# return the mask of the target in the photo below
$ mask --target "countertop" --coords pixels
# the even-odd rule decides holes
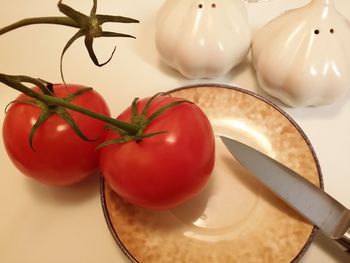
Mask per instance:
[[[182,86],[199,83],[221,83],[240,87],[257,93],[273,101],[291,116],[304,131],[314,147],[322,170],[325,190],[350,208],[350,176],[348,172],[350,140],[350,94],[329,106],[301,108],[297,109],[287,107],[267,95],[259,87],[253,68],[248,60],[221,78],[206,80],[188,80],[161,62],[154,44],[155,20],[158,9],[164,1],[158,0],[143,1],[139,0],[100,0],[98,4],[98,13],[128,16],[141,20],[141,24],[108,25],[106,28],[136,35],[136,40],[123,38],[113,39],[97,39],[94,47],[99,58],[106,59],[116,44],[116,54],[109,64],[101,68],[95,67],[88,56],[82,40],[78,40],[67,52],[64,58],[64,74],[67,82],[85,84],[99,91],[106,99],[114,116],[128,106],[134,97],[143,97]],[[105,221],[101,207],[98,176],[92,177],[80,184],[66,188],[55,188],[42,185],[20,174],[12,164],[6,154],[1,139],[0,154],[0,205],[1,209],[0,226],[0,263],[81,262],[90,263],[97,262],[128,262],[112,238]],[[0,72],[8,74],[20,74],[38,77],[55,82],[60,82],[59,61],[61,51],[67,41],[76,31],[75,29],[46,25],[34,25],[8,33],[0,37]],[[23,18],[41,16],[59,15],[55,1],[34,0],[30,1],[11,0],[2,3],[0,11],[0,28]],[[308,2],[304,0],[275,0],[267,2],[247,4],[251,27],[253,32],[271,19],[287,9],[300,6]],[[314,242],[300,261],[304,263],[315,263],[350,262],[350,257],[341,252],[329,240],[317,233]],[[19,94],[1,83],[0,109],[4,109],[6,105]],[[63,1],[83,13],[89,13],[93,1],[71,1]],[[346,0],[336,0],[337,9],[350,19],[350,2]],[[1,126],[4,116],[3,112],[0,116]]]

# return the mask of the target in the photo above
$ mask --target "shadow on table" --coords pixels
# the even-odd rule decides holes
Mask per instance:
[[[73,205],[87,201],[99,194],[99,182],[100,174],[96,173],[83,181],[74,185],[65,187],[59,187],[49,186],[36,182],[32,180],[28,180],[28,187],[34,197],[43,202],[49,202],[58,203],[66,205]]]

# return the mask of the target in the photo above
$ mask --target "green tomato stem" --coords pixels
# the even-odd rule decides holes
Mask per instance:
[[[0,35],[4,34],[8,32],[19,28],[22,27],[35,24],[52,24],[68,26],[76,28],[80,28],[81,26],[72,19],[68,17],[37,17],[35,18],[31,18],[23,19],[17,22],[5,27],[0,29]]]
[[[131,135],[136,134],[140,128],[135,125],[105,116],[76,105],[65,101],[59,98],[43,94],[38,93],[37,99],[45,102],[55,104],[69,109],[100,120],[106,123],[116,126],[121,129],[126,131]]]
[[[136,135],[139,131],[139,127],[133,124],[125,122],[102,115],[66,101],[57,97],[40,93],[37,92],[27,87],[21,83],[16,80],[13,76],[7,75],[0,73],[0,81],[8,86],[21,92],[29,96],[45,103],[49,105],[57,105],[83,114],[102,121],[117,127],[125,131],[130,135]]]

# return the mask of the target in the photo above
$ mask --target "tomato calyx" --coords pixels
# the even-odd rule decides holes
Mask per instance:
[[[59,116],[66,121],[69,125],[79,137],[86,141],[95,141],[99,138],[94,138],[92,139],[85,136],[70,114],[64,107],[53,104],[48,103],[35,99],[24,99],[22,100],[17,100],[11,101],[9,105],[15,103],[25,103],[40,108],[40,114],[37,120],[32,127],[29,136],[29,144],[32,150],[35,151],[33,144],[33,139],[36,132],[41,125],[48,119],[55,114]],[[61,99],[67,102],[74,100],[78,96],[84,93],[92,90],[92,88],[84,88],[68,95]],[[53,89],[52,87],[52,95],[49,96],[54,96]],[[49,86],[54,87],[50,82]],[[50,88],[47,89],[50,90]]]
[[[120,138],[107,141],[98,146],[98,148],[104,147],[113,144],[119,144],[129,142],[133,140],[138,143],[142,141],[143,139],[155,136],[161,134],[168,132],[166,131],[162,131],[151,133],[146,133],[145,130],[151,122],[162,114],[169,109],[183,103],[193,103],[187,100],[180,100],[172,102],[159,109],[153,113],[148,117],[149,109],[152,102],[158,96],[159,96],[165,93],[157,93],[149,99],[144,107],[140,113],[137,108],[137,103],[139,100],[139,98],[135,98],[132,103],[131,110],[132,108],[131,124],[138,127],[138,131],[133,134],[127,132],[112,125],[105,126],[106,128],[115,132],[120,136]]]
[[[62,3],[62,0],[59,0],[58,7],[61,12],[74,21],[79,25],[80,29],[67,43],[62,52],[60,62],[61,75],[63,80],[63,74],[62,63],[63,57],[68,48],[79,38],[85,36],[84,42],[90,57],[95,65],[101,67],[109,63],[113,56],[116,50],[116,45],[114,48],[109,58],[105,62],[101,63],[98,60],[95,54],[93,47],[93,42],[94,38],[103,37],[119,37],[136,38],[133,36],[128,34],[105,31],[102,29],[102,25],[107,22],[124,23],[139,23],[139,21],[131,18],[120,16],[102,15],[96,14],[97,8],[97,0],[93,0],[93,6],[90,12],[90,16],[85,15]]]
[[[130,134],[136,134],[138,131],[138,127],[127,122],[122,121],[103,115],[99,114],[88,109],[84,108],[58,97],[52,95],[52,91],[50,95],[49,85],[45,85],[45,82],[40,79],[36,79],[28,76],[16,76],[0,73],[0,81],[6,85],[20,92],[25,94],[30,97],[38,100],[53,106],[55,105],[60,106],[81,113],[85,115],[99,120],[112,125],[126,131]],[[22,82],[31,83],[38,86],[43,92],[43,93],[36,92],[36,91],[25,86]]]
[[[34,24],[54,24],[67,26],[75,28],[79,28],[79,31],[71,37],[63,49],[60,60],[60,67],[62,79],[64,83],[62,63],[63,56],[71,45],[80,37],[85,37],[85,45],[90,57],[95,65],[100,67],[106,65],[112,58],[116,50],[115,46],[109,58],[105,62],[101,63],[98,61],[93,48],[93,42],[95,38],[102,37],[119,37],[136,38],[133,36],[128,34],[105,31],[102,29],[102,25],[109,22],[114,23],[139,23],[139,21],[132,18],[121,16],[106,15],[96,14],[97,8],[97,0],[93,0],[93,6],[90,12],[90,15],[85,15],[65,4],[64,5],[61,0],[58,3],[58,10],[66,16],[64,17],[45,17],[29,18],[21,20],[4,28],[0,29],[0,35],[21,27]]]

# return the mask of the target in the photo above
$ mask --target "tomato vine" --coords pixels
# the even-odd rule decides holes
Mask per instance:
[[[63,118],[73,129],[79,137],[87,141],[91,140],[84,135],[69,114],[65,109],[70,109],[103,121],[108,124],[107,128],[113,130],[122,136],[121,139],[106,142],[101,145],[101,147],[109,145],[113,143],[120,143],[132,140],[140,141],[144,138],[156,135],[165,131],[162,131],[150,134],[145,134],[144,130],[150,123],[154,119],[167,109],[184,102],[183,100],[172,103],[161,109],[150,117],[146,117],[147,111],[150,103],[158,94],[151,98],[141,113],[135,111],[130,123],[121,121],[108,117],[78,106],[69,102],[73,98],[59,98],[55,96],[49,82],[27,76],[13,76],[0,73],[0,82],[1,82],[25,94],[35,100],[16,101],[18,102],[27,103],[41,108],[41,114],[33,127],[29,137],[29,143],[32,148],[32,139],[34,134],[41,124],[47,120],[52,114],[56,114]],[[102,30],[102,25],[107,22],[132,23],[137,23],[140,21],[127,17],[96,14],[97,8],[97,0],[93,0],[93,6],[89,16],[83,14],[64,4],[60,0],[58,3],[58,9],[67,17],[41,17],[24,19],[4,28],[0,29],[0,35],[21,27],[34,24],[56,24],[78,28],[79,30],[68,42],[65,46],[61,54],[60,67],[61,76],[64,83],[62,64],[62,60],[65,53],[74,41],[80,37],[85,36],[85,45],[91,58],[95,65],[102,66],[109,62],[113,56],[115,48],[107,61],[103,63],[99,62],[93,50],[93,40],[97,37],[134,37],[128,34],[105,31]],[[41,93],[27,87],[22,82],[34,84],[43,92]],[[135,109],[137,98],[133,103],[133,108]],[[77,96],[80,94],[71,94],[71,96]]]

